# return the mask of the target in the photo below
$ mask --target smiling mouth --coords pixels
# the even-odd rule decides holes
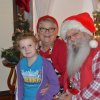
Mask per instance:
[[[46,38],[50,38],[52,36],[43,36]]]
[[[30,54],[32,52],[29,52],[25,54]]]

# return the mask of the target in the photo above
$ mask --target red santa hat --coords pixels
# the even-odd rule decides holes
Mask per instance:
[[[49,15],[44,15],[46,16],[43,16],[38,19],[37,25],[37,29],[38,31],[39,24],[40,22],[47,19],[51,19],[57,26],[58,29],[58,24],[57,20],[53,17]]]
[[[88,13],[86,12],[82,13],[77,15],[71,16],[64,20],[61,26],[61,30],[60,34],[63,39],[67,38],[66,37],[66,34],[68,30],[75,29],[80,30],[78,31],[84,32],[90,35],[91,36],[93,36],[93,34],[96,30],[95,25],[94,27],[94,23],[92,19]],[[97,45],[97,41],[93,40],[91,41],[90,42],[90,46],[93,48],[97,47],[98,43]]]

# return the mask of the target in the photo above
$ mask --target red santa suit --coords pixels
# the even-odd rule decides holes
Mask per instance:
[[[100,100],[100,43],[96,41],[92,41],[94,40],[90,41],[90,44],[92,48],[90,50],[89,54],[86,59],[83,63],[81,67],[80,65],[80,70],[70,77],[70,79],[67,78],[67,74],[65,74],[65,81],[64,79],[65,87],[65,91],[66,91],[73,94],[72,96],[72,100]],[[90,35],[91,37],[96,30],[95,31],[95,27],[93,21],[89,14],[85,12],[86,13],[82,13],[74,16],[69,17],[66,19],[64,21],[61,27],[61,37],[64,39],[66,39],[66,34],[68,30],[75,29],[85,33],[85,34],[89,34],[86,36]],[[74,87],[69,87],[72,85]],[[70,80],[70,83],[69,81]]]
[[[72,99],[73,100],[100,100],[100,42],[97,48],[91,48],[90,53],[86,60],[81,67],[82,68],[78,71],[80,72],[75,73],[70,79],[73,83],[74,88],[72,89],[68,89],[69,85],[67,80],[64,80],[65,86],[65,90],[66,90],[72,93],[73,94]],[[66,73],[65,76],[66,77]],[[64,78],[66,79],[68,78]]]

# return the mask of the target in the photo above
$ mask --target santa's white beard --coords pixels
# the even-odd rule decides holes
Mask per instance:
[[[68,43],[68,54],[67,69],[69,77],[73,75],[74,74],[79,71],[80,68],[86,59],[89,54],[90,50],[89,43],[89,41],[85,39],[86,40],[82,39],[84,40],[80,39],[80,40],[75,41],[77,42],[71,43],[72,42]]]

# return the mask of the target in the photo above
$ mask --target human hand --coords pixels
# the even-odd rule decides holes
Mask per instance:
[[[60,98],[56,100],[71,100],[72,95],[71,94],[67,95],[66,94],[65,92],[64,94],[63,94],[59,97]]]
[[[42,89],[41,89],[40,93],[43,95],[48,91],[49,87],[48,83],[47,85],[46,83],[46,87]]]

